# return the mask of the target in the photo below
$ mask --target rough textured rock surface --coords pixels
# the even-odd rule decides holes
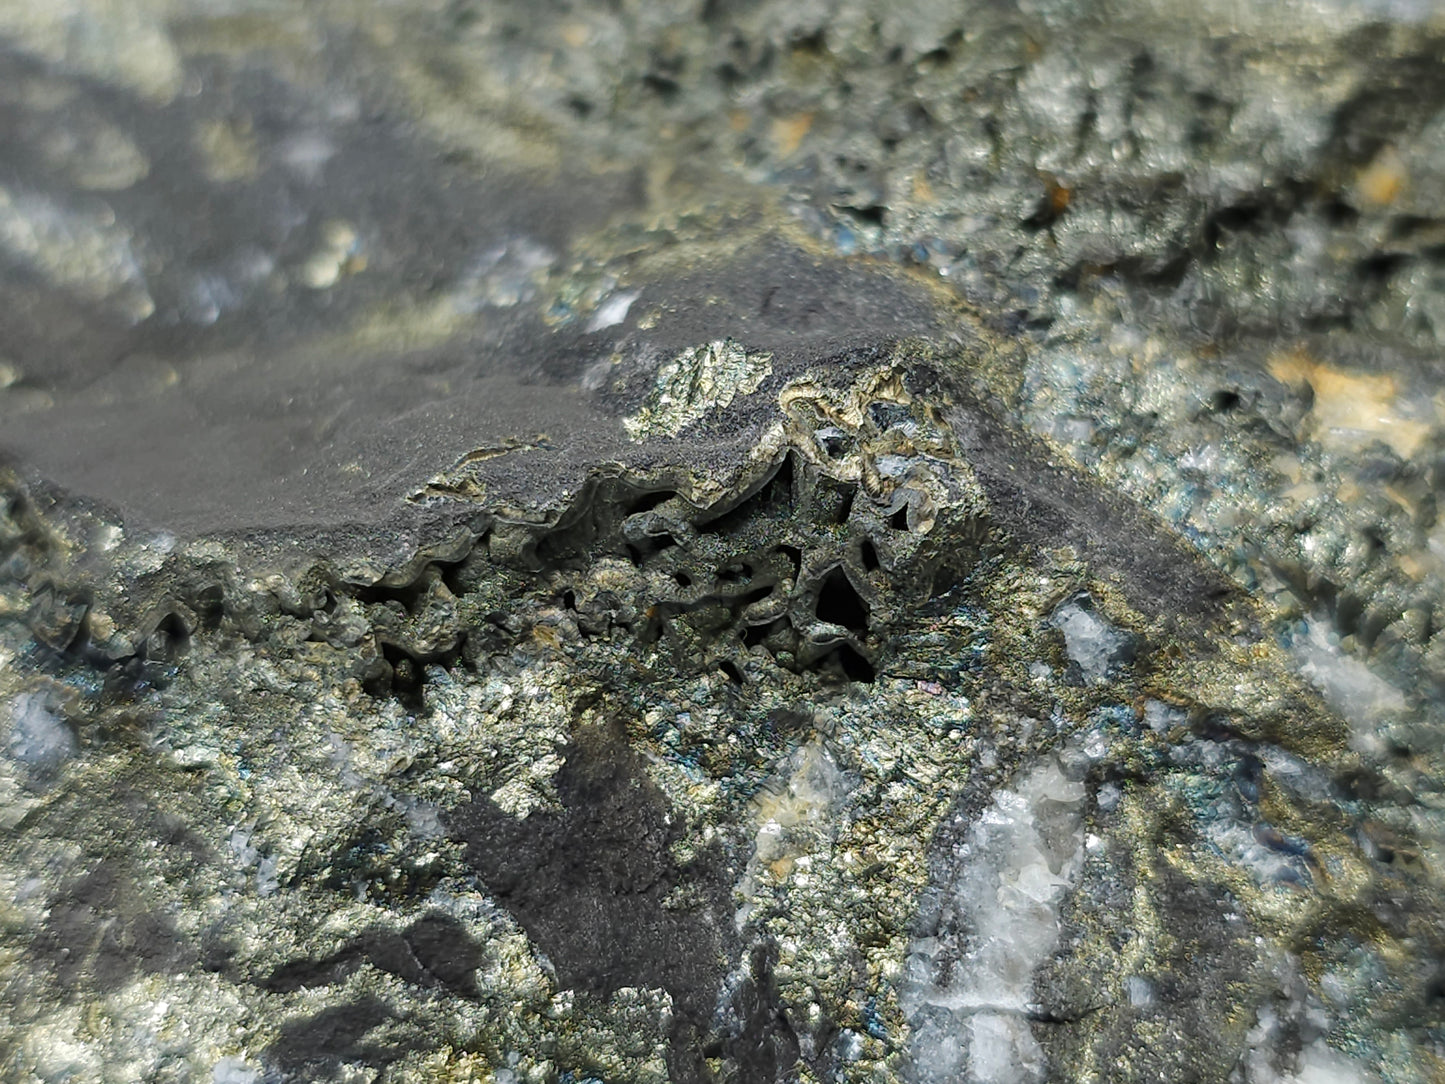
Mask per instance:
[[[1010,4],[804,2],[267,4],[0,0],[0,1076],[19,1081],[708,1081],[1192,1081],[1427,1083],[1445,1076],[1445,537],[1436,506],[1445,467],[1445,22],[1407,2]]]

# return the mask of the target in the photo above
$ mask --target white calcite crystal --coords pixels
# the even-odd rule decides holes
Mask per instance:
[[[958,852],[960,863],[949,889],[955,909],[963,916],[968,942],[950,976],[943,978],[934,958],[950,948],[938,938],[922,939],[911,946],[914,985],[907,993],[904,1010],[919,1023],[912,1052],[916,1079],[927,1084],[962,1081],[984,1084],[1018,1084],[1045,1079],[1045,1059],[1028,1021],[1035,971],[1052,956],[1060,934],[1059,909],[1079,870],[1083,849],[1082,815],[1086,796],[1084,784],[1072,779],[1059,759],[1051,756],[1026,772],[1013,788],[1001,791],[969,830]]]
[[[1111,669],[1125,657],[1129,646],[1129,637],[1091,609],[1087,608],[1077,600],[1071,600],[1058,607],[1051,620],[1053,624],[1063,632],[1067,655],[1079,668],[1086,683],[1093,685],[1100,684],[1108,680]]]
[[[752,901],[761,880],[785,876],[815,848],[820,838],[829,835],[836,828],[835,819],[850,785],[823,741],[816,740],[798,748],[761,790],[753,803],[757,823],[753,854],[737,887],[741,898]],[[740,930],[752,914],[751,902],[741,907],[734,917]]]
[[[1305,621],[1303,634],[1294,638],[1293,650],[1303,676],[1318,689],[1328,703],[1363,733],[1391,714],[1403,711],[1407,704],[1401,691],[1371,670],[1367,665],[1342,650],[1339,636],[1333,632],[1328,618]]]
[[[26,692],[15,697],[11,706],[11,725],[6,749],[12,758],[33,768],[45,769],[56,767],[73,756],[76,748],[75,736],[63,719],[48,707],[43,696]]]
[[[1307,1030],[1321,1030],[1325,1022],[1318,1006],[1299,1002],[1291,1002],[1283,1006],[1283,1015],[1267,1004],[1258,1010],[1256,1026],[1247,1035],[1248,1047],[1239,1070],[1231,1079],[1239,1084],[1378,1084],[1380,1079],[1352,1058],[1328,1045],[1322,1037],[1310,1038],[1295,1052],[1290,1052],[1285,1017],[1302,1018]]]

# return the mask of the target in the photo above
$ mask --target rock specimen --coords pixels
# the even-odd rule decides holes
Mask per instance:
[[[1429,1082],[1445,1074],[1444,548],[1435,508],[1445,446],[1440,371],[1442,27],[1406,5],[1112,6],[811,3],[307,5],[305,11],[167,0],[38,8],[0,1],[0,447],[0,1075],[14,1080],[411,1081],[1036,1081]]]

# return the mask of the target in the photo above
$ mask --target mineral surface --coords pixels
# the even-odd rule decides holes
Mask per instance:
[[[1445,519],[1445,20],[1424,0],[985,2],[819,0],[517,1],[0,0],[0,1078],[22,1082],[463,1082],[501,1084],[1062,1081],[1429,1084],[1445,1079]]]

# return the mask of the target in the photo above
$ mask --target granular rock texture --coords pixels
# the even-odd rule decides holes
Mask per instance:
[[[1445,536],[1436,516],[1445,442],[1440,354],[1445,25],[1408,3],[1030,5],[830,2],[253,4],[0,2],[0,1076],[19,1081],[928,1082],[1152,1081],[1428,1083],[1445,1076]]]

